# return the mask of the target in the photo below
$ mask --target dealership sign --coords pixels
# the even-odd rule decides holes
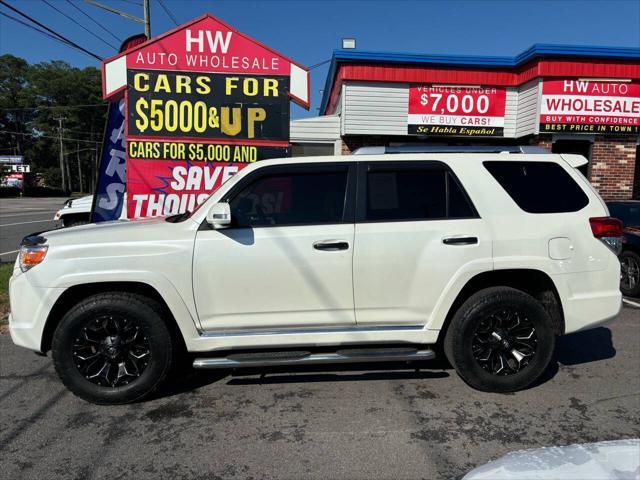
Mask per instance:
[[[499,136],[503,135],[506,97],[506,89],[499,87],[460,86],[429,85],[411,85],[409,89],[408,124],[408,134],[424,135],[485,136]]]
[[[635,134],[640,133],[640,83],[636,81],[632,82],[567,79],[543,80],[542,87],[540,118],[540,133],[550,132]]]
[[[129,218],[136,218],[180,213],[193,209],[224,181],[242,168],[258,160],[289,155],[289,99],[309,108],[309,75],[307,69],[232,28],[210,15],[206,14],[163,35],[103,62],[103,97],[111,100],[125,94],[125,116],[127,213]]]

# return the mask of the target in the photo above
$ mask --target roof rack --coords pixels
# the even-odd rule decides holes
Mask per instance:
[[[371,155],[390,154],[413,153],[495,153],[538,154],[550,154],[549,150],[543,148],[538,146],[524,145],[512,146],[448,146],[423,145],[403,145],[399,146],[372,146],[360,147],[353,152],[354,155]]]

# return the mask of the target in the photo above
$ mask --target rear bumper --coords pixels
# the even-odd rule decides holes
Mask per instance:
[[[565,333],[569,333],[594,328],[609,323],[617,317],[622,308],[622,295],[619,289],[619,265],[614,265],[610,268],[598,271],[556,275],[552,276],[561,298],[564,313]]]
[[[609,294],[582,296],[578,296],[569,300],[568,304],[565,308],[565,333],[569,333],[589,329],[608,324],[617,318],[622,308],[622,296],[619,291]]]

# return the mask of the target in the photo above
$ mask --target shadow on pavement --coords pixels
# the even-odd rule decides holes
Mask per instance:
[[[315,382],[338,382],[384,380],[423,379],[446,378],[451,374],[441,370],[433,371],[442,366],[434,361],[429,362],[416,362],[410,366],[396,363],[332,365],[265,367],[260,369],[256,368],[251,368],[232,370],[227,369],[215,370],[195,370],[187,372],[181,372],[171,379],[153,395],[145,400],[146,401],[182,394],[217,382],[227,378],[226,385],[277,384],[285,384]]]
[[[563,365],[575,365],[608,359],[614,357],[616,353],[612,340],[612,335],[610,329],[602,327],[589,330],[570,334],[558,338],[556,348],[556,360]]]
[[[284,384],[314,382],[338,382],[384,380],[423,379],[444,378],[449,377],[449,373],[442,371],[422,370],[422,368],[433,369],[432,365],[427,362],[418,362],[412,366],[393,364],[387,364],[381,363],[376,365],[368,364],[333,365],[297,367],[283,367],[235,372],[227,384],[232,385],[267,384]],[[259,373],[260,377],[256,377]]]
[[[568,366],[572,366],[613,358],[616,353],[613,343],[610,329],[603,327],[569,334],[559,337],[556,342],[556,348],[554,356],[549,366],[542,376],[531,385],[528,389],[533,388],[545,383],[555,377],[558,372],[561,365]]]
[[[190,371],[186,368],[180,372],[153,396],[149,400],[185,393],[217,382],[228,377],[226,385],[285,384],[315,382],[334,382],[446,378],[451,374],[445,370],[452,369],[442,356],[430,361],[416,362],[410,365],[399,363],[298,366],[271,367],[230,370],[199,370]],[[555,377],[559,369],[559,365],[572,366],[612,358],[617,353],[613,346],[611,332],[608,328],[600,327],[595,329],[569,334],[558,338],[554,358],[545,372],[530,388],[543,384]]]

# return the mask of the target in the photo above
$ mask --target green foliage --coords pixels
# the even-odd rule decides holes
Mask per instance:
[[[55,188],[59,188],[61,184],[61,173],[59,167],[50,167],[43,170],[41,174],[44,181],[44,185],[48,187]]]
[[[79,69],[61,61],[46,62],[30,65],[23,59],[7,54],[0,56],[0,154],[16,154],[25,156],[25,161],[32,165],[32,172],[45,173],[52,178],[54,168],[57,172],[57,182],[53,186],[60,186],[59,151],[59,126],[58,117],[64,117],[63,128],[63,137],[74,140],[64,140],[63,147],[66,153],[82,149],[99,148],[100,144],[77,141],[101,142],[103,133],[107,106],[76,107],[82,105],[102,104],[100,71],[93,67]],[[91,176],[96,152],[85,150],[79,153],[84,186],[92,184]],[[78,188],[78,161],[76,153],[65,156],[69,164],[73,188]]]
[[[13,267],[13,263],[4,263],[0,265],[0,331],[2,331],[2,326],[6,324],[9,311],[9,302],[8,287],[9,279],[12,273]]]

